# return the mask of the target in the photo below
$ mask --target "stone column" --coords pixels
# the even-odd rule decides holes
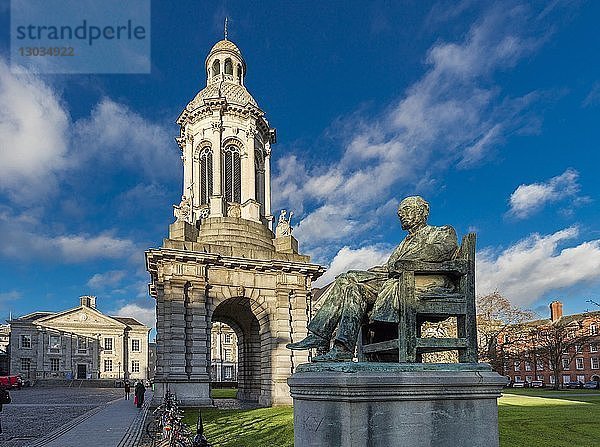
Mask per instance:
[[[264,187],[265,191],[264,202],[264,211],[265,217],[269,222],[269,227],[272,231],[272,220],[271,207],[271,194],[270,171],[270,160],[271,150],[270,143],[266,141],[265,145],[264,178]]]
[[[222,217],[224,213],[222,176],[223,178],[222,167],[222,130],[223,128],[221,119],[219,116],[219,121],[212,121],[212,135],[211,142],[213,150],[213,190],[212,195],[210,198],[210,217]]]
[[[169,335],[170,339],[168,354],[169,372],[168,379],[182,379],[187,378],[185,370],[185,319],[184,296],[184,290],[185,280],[172,278],[170,281],[170,293],[166,298],[170,301],[171,307],[171,311],[170,315],[171,319],[170,331]]]
[[[255,135],[256,129],[253,125],[249,125],[246,131],[246,149],[241,160],[241,203],[245,204],[249,199],[256,200],[255,195]]]
[[[184,173],[183,190],[182,195],[183,195],[190,199],[190,203],[192,222],[194,222],[197,218],[195,215],[193,206],[195,202],[192,183],[195,183],[194,175],[193,144],[193,137],[187,134],[182,157],[183,163]]]
[[[272,328],[272,341],[273,339],[271,358],[272,359],[271,368],[272,374],[271,379],[273,386],[271,398],[272,399],[271,405],[287,405],[292,404],[287,383],[288,377],[293,373],[292,352],[284,346],[291,341],[290,314],[290,300],[292,299],[293,291],[289,286],[279,284],[277,288],[276,293],[276,305]]]

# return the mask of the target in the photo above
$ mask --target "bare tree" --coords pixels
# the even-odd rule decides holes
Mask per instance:
[[[512,305],[508,299],[502,296],[500,292],[496,291],[487,295],[481,295],[476,298],[479,357],[480,361],[489,363],[495,370],[504,374],[504,365],[513,351],[512,346],[520,343],[521,330],[514,331],[525,322],[534,318],[534,313]]]

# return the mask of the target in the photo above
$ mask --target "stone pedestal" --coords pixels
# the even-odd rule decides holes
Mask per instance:
[[[495,372],[486,364],[412,364],[348,363],[317,363],[300,365],[288,381],[294,403],[294,425],[295,447],[469,447],[478,446],[499,447],[497,400],[506,379]]]

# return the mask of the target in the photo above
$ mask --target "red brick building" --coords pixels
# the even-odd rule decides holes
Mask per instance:
[[[550,304],[550,318],[532,321],[510,326],[498,336],[498,354],[501,359],[502,369],[499,373],[508,377],[514,382],[530,382],[540,379],[547,386],[552,386],[557,380],[553,363],[560,363],[558,370],[559,386],[572,382],[600,381],[600,311],[568,315],[563,315],[561,302],[555,301]]]

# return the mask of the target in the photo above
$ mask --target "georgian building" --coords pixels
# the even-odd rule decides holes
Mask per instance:
[[[59,312],[36,312],[9,320],[11,329],[10,346],[10,374],[19,374],[31,380],[40,379],[146,379],[148,371],[148,337],[150,329],[133,318],[105,315],[96,309],[96,296],[82,296],[78,307]]]
[[[556,352],[555,358],[559,363],[559,387],[571,382],[600,381],[600,311],[563,315],[562,304],[559,300],[550,303],[550,318],[531,321],[509,327],[499,335],[498,344],[503,359],[500,374],[509,377],[512,382],[523,382],[542,381],[547,386],[553,386],[556,380],[551,352]],[[552,329],[553,324],[565,329],[558,330]]]
[[[211,380],[214,382],[236,382],[238,374],[237,354],[237,338],[235,333],[231,327],[223,323],[215,322],[212,327],[211,334]]]

